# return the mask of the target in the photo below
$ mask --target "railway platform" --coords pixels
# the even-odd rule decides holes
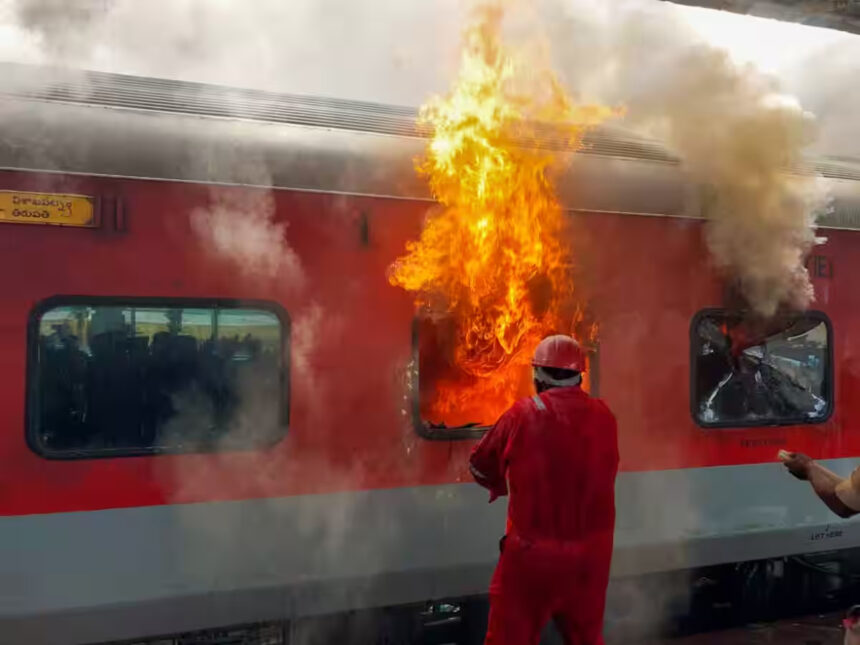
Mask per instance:
[[[843,645],[844,633],[841,624],[843,613],[838,613],[783,620],[769,623],[756,623],[741,627],[724,630],[720,630],[679,638],[648,640],[638,643],[634,645],[808,645]],[[621,645],[608,640],[607,645]]]
[[[722,630],[715,630],[682,637],[659,637],[640,639],[628,635],[607,638],[606,645],[844,645],[844,632],[841,625],[843,612],[751,624]],[[111,645],[322,645],[339,641],[328,638],[318,628],[306,633],[291,629],[285,624],[270,624],[251,627],[220,630],[203,634],[177,636],[143,642],[104,644]],[[464,641],[456,638],[438,640],[385,638],[375,640],[371,638],[368,643],[415,645],[463,645]],[[548,629],[541,641],[541,645],[559,645],[563,642],[552,629]],[[466,641],[479,643],[483,640],[479,635],[475,640]]]

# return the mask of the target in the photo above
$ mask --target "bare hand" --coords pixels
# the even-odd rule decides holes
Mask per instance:
[[[807,480],[809,475],[809,471],[814,462],[810,457],[802,453],[791,452],[782,457],[783,463],[788,471],[795,477],[801,480]]]

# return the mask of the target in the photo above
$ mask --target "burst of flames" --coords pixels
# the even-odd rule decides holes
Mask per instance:
[[[419,240],[407,243],[407,254],[394,262],[389,277],[391,283],[414,293],[420,312],[431,317],[453,316],[454,334],[451,357],[456,370],[436,384],[436,395],[429,408],[430,416],[451,422],[494,421],[521,390],[523,375],[535,345],[550,332],[573,332],[573,325],[582,319],[581,310],[571,308],[573,289],[570,248],[564,240],[564,218],[548,172],[558,155],[533,145],[540,129],[549,125],[571,150],[580,146],[585,129],[615,114],[611,108],[574,105],[550,68],[536,69],[531,62],[504,47],[500,35],[504,2],[482,5],[465,33],[460,71],[452,91],[444,98],[434,98],[420,111],[419,122],[433,131],[424,159],[418,164],[441,208],[429,214]]]

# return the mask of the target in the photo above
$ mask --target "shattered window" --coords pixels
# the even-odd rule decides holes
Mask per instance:
[[[284,435],[286,419],[286,330],[283,311],[267,304],[239,308],[229,303],[205,301],[170,301],[61,298],[39,305],[31,317],[28,407],[28,440],[35,451],[49,457],[106,456],[255,448],[274,443]]]
[[[693,321],[691,355],[692,382],[691,403],[693,416],[699,425],[706,427],[729,427],[820,423],[826,420],[832,409],[831,331],[829,321],[821,312],[809,312],[796,316],[779,318],[764,322],[749,319],[740,314],[717,310],[711,310],[699,313]]]

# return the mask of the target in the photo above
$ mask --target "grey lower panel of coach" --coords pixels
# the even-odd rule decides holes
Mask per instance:
[[[487,505],[484,492],[472,483],[284,498],[0,518],[0,641],[39,644],[101,641],[200,628],[484,593],[497,553],[497,540],[504,526],[505,504]],[[792,480],[777,463],[761,465],[622,474],[618,482],[618,515],[613,573],[623,575],[849,547],[860,543],[860,522],[838,520],[823,507],[805,484]],[[835,471],[847,474],[854,463],[850,459],[828,462]]]

